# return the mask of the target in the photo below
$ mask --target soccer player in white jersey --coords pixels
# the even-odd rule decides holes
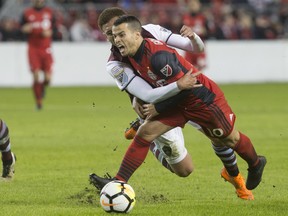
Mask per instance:
[[[107,63],[107,71],[115,80],[117,85],[120,89],[128,92],[132,99],[134,109],[141,118],[144,118],[142,111],[141,101],[143,101],[157,105],[157,103],[174,96],[184,89],[191,88],[191,83],[193,87],[193,82],[189,76],[179,82],[175,82],[163,87],[153,88],[140,77],[131,67],[129,61],[126,57],[122,57],[118,50],[114,45],[114,41],[112,33],[112,26],[115,20],[121,16],[126,14],[122,9],[115,7],[104,9],[98,19],[98,25],[112,45],[111,50],[111,54]],[[150,149],[154,155],[162,164],[165,167],[179,176],[184,177],[188,177],[193,170],[192,160],[184,144],[184,140],[181,128],[178,127],[169,131],[156,139],[150,147]],[[155,38],[164,42],[170,46],[191,52],[203,52],[205,46],[199,36],[194,33],[191,29],[184,25],[181,29],[179,34],[174,34],[170,31],[158,25],[149,24],[142,26],[142,33],[143,37]],[[252,192],[246,189],[245,182],[238,169],[236,156],[231,148],[223,147],[216,147],[212,145],[215,152],[222,162],[224,166],[222,170],[221,175],[224,179],[234,185],[238,197],[242,199],[250,200],[254,199]],[[91,182],[96,188],[101,189],[107,182],[111,180],[100,177],[93,173],[89,177]],[[195,127],[200,130],[200,126],[189,122]],[[184,86],[191,81],[190,85]]]

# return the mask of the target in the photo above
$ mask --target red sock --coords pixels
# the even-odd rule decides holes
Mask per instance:
[[[123,159],[120,167],[118,172],[116,176],[117,179],[127,182],[132,175],[135,171],[144,161],[146,157],[149,150],[150,144],[151,143],[147,141],[140,137],[136,135],[133,140],[126,152],[126,153]]]
[[[33,90],[37,105],[41,105],[42,103],[42,94],[43,84],[38,82],[34,82],[33,86]]]
[[[235,145],[234,150],[235,151],[236,151],[238,155],[248,163],[249,168],[252,167],[256,166],[259,160],[255,150],[251,141],[248,137],[243,134],[239,132],[240,134],[240,138],[237,144]]]

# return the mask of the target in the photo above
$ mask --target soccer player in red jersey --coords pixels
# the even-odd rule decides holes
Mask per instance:
[[[245,135],[237,130],[234,125],[236,117],[226,100],[224,94],[216,83],[203,74],[197,75],[198,83],[203,86],[182,92],[184,93],[178,99],[175,107],[154,117],[149,117],[150,113],[144,106],[144,113],[147,117],[145,122],[140,127],[134,139],[126,152],[119,170],[115,178],[127,182],[134,172],[143,162],[146,157],[151,142],[159,135],[175,127],[179,126],[183,127],[189,119],[200,125],[207,137],[212,141],[215,146],[225,146],[234,149],[242,159],[246,161],[248,165],[248,174],[246,184],[247,189],[252,190],[256,188],[261,181],[266,161],[265,156],[258,156],[250,139]],[[137,18],[133,16],[122,16],[114,22],[112,30],[114,41],[122,56],[128,56],[130,62],[139,75],[154,87],[166,85],[180,78],[191,69],[195,74],[198,70],[173,49],[169,47],[162,42],[154,39],[144,39],[141,35],[141,24]]]
[[[11,146],[8,127],[3,120],[0,119],[0,151],[2,155],[2,164],[3,168],[2,173],[2,177],[1,175],[2,180],[10,180],[13,178],[14,174],[14,168],[16,160],[16,158],[13,152],[11,152]]]
[[[228,104],[223,93],[216,83],[201,73],[197,76],[198,82],[202,87],[192,89],[185,92],[185,97],[178,100],[176,106],[170,110],[151,119],[149,117],[149,110],[146,110],[144,105],[144,114],[148,117],[143,125],[141,125],[123,160],[120,168],[116,176],[117,179],[127,181],[131,175],[142,163],[146,156],[151,141],[156,137],[170,129],[179,126],[183,127],[187,121],[191,120],[200,125],[207,137],[217,146],[226,146],[234,149],[248,164],[248,175],[246,183],[247,189],[251,190],[257,187],[261,180],[266,161],[265,156],[258,156],[249,138],[237,130],[234,126],[236,116],[235,115]],[[133,16],[123,16],[114,22],[112,30],[114,37],[114,41],[122,56],[128,56],[131,64],[144,79],[154,87],[166,85],[179,79],[192,68],[194,74],[199,71],[173,49],[169,47],[162,42],[154,39],[144,39],[141,35],[141,24],[137,18]]]
[[[42,107],[42,100],[45,95],[45,88],[49,85],[51,78],[53,60],[51,48],[51,44],[54,25],[54,18],[53,13],[51,9],[45,5],[45,0],[33,0],[33,7],[29,8],[25,10],[21,22],[21,29],[24,34],[27,34],[28,40],[28,57],[29,61],[30,69],[33,74],[33,90],[36,101],[36,108],[40,110]],[[44,72],[44,78],[41,79],[41,72]]]
[[[126,14],[121,8],[112,7],[104,10],[100,15],[98,19],[98,25],[112,45],[110,58],[107,63],[107,71],[114,79],[120,89],[128,92],[134,96],[148,103],[153,103],[157,106],[157,101],[162,101],[164,97],[175,95],[175,92],[180,93],[177,89],[171,89],[171,85],[175,83],[152,89],[131,67],[127,57],[122,57],[119,51],[115,45],[112,33],[112,26],[115,20]],[[155,139],[151,144],[150,149],[155,157],[161,162],[163,166],[170,170],[172,169],[177,175],[184,177],[188,176],[192,172],[191,165],[191,159],[185,147],[182,132],[180,128],[176,127]],[[186,26],[183,26],[180,31],[181,35],[175,34],[168,30],[158,25],[151,24],[143,25],[141,34],[145,38],[152,38],[163,41],[169,45],[184,50],[191,52],[200,52],[204,49],[202,40]],[[254,199],[252,192],[246,189],[245,182],[238,169],[236,156],[233,149],[224,146],[220,147],[214,146],[212,142],[212,146],[216,154],[223,164],[225,168],[222,169],[221,176],[235,187],[237,196],[243,199],[249,200]],[[100,177],[94,173],[90,174],[90,181],[96,188],[101,189],[110,179]],[[142,106],[134,109],[140,117],[145,118],[141,112]],[[192,125],[201,131],[201,127],[193,122],[189,121]],[[162,112],[168,107],[163,105],[164,102],[160,102],[159,106],[163,107]],[[168,86],[172,94],[164,90],[164,86],[167,90]]]

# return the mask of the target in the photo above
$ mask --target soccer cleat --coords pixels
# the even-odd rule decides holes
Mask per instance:
[[[130,125],[130,127],[126,129],[124,134],[126,139],[130,140],[134,138],[136,134],[138,129],[140,126],[141,125],[140,120],[139,118],[136,118],[136,120],[131,122]]]
[[[226,169],[224,167],[221,171],[221,176],[224,180],[229,182],[235,187],[237,196],[242,199],[247,200],[254,200],[254,197],[252,191],[251,191],[246,188],[244,179],[240,173],[235,177],[229,175]]]
[[[8,165],[5,165],[3,164],[2,178],[6,180],[11,180],[13,178],[15,171],[15,167],[16,157],[13,152],[12,154],[11,152],[12,156],[12,164]]]
[[[264,170],[264,168],[267,162],[266,158],[263,156],[258,156],[259,160],[259,162],[256,166],[255,168],[248,168],[248,175],[247,179],[246,184],[247,189],[252,190],[256,188],[258,186],[262,179],[262,175]]]
[[[91,173],[89,176],[89,178],[90,184],[94,185],[99,191],[100,192],[105,185],[110,182],[116,179],[114,178],[113,178],[107,173],[103,176],[105,177],[101,177],[95,174],[96,173]]]

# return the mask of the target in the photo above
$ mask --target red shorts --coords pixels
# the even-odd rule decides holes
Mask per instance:
[[[187,122],[187,120],[181,111],[177,108],[164,112],[153,118],[153,120],[155,120],[159,121],[164,124],[169,126],[176,127],[181,127],[183,128]]]
[[[154,119],[159,121],[166,125],[174,127],[178,126],[182,127],[190,120],[200,125],[203,130],[208,137],[221,138],[227,137],[233,129],[236,117],[232,110],[228,104],[224,96],[216,98],[214,102],[209,105],[203,104],[197,108],[195,108],[195,104],[192,98],[187,98],[184,103],[169,111],[162,113],[154,118]]]
[[[34,72],[40,70],[44,71],[46,73],[51,73],[52,71],[53,59],[51,51],[51,48],[42,49],[31,47],[29,47],[28,50],[28,56],[30,68],[32,72]]]
[[[228,136],[232,132],[236,118],[236,117],[230,106],[228,104],[224,96],[216,99],[214,102],[209,105],[203,105],[198,108],[192,108],[194,107],[188,104],[194,102],[191,100],[187,100],[187,103],[182,107],[182,111],[187,120],[190,120],[200,125],[204,131],[207,136],[217,138],[223,138]]]

